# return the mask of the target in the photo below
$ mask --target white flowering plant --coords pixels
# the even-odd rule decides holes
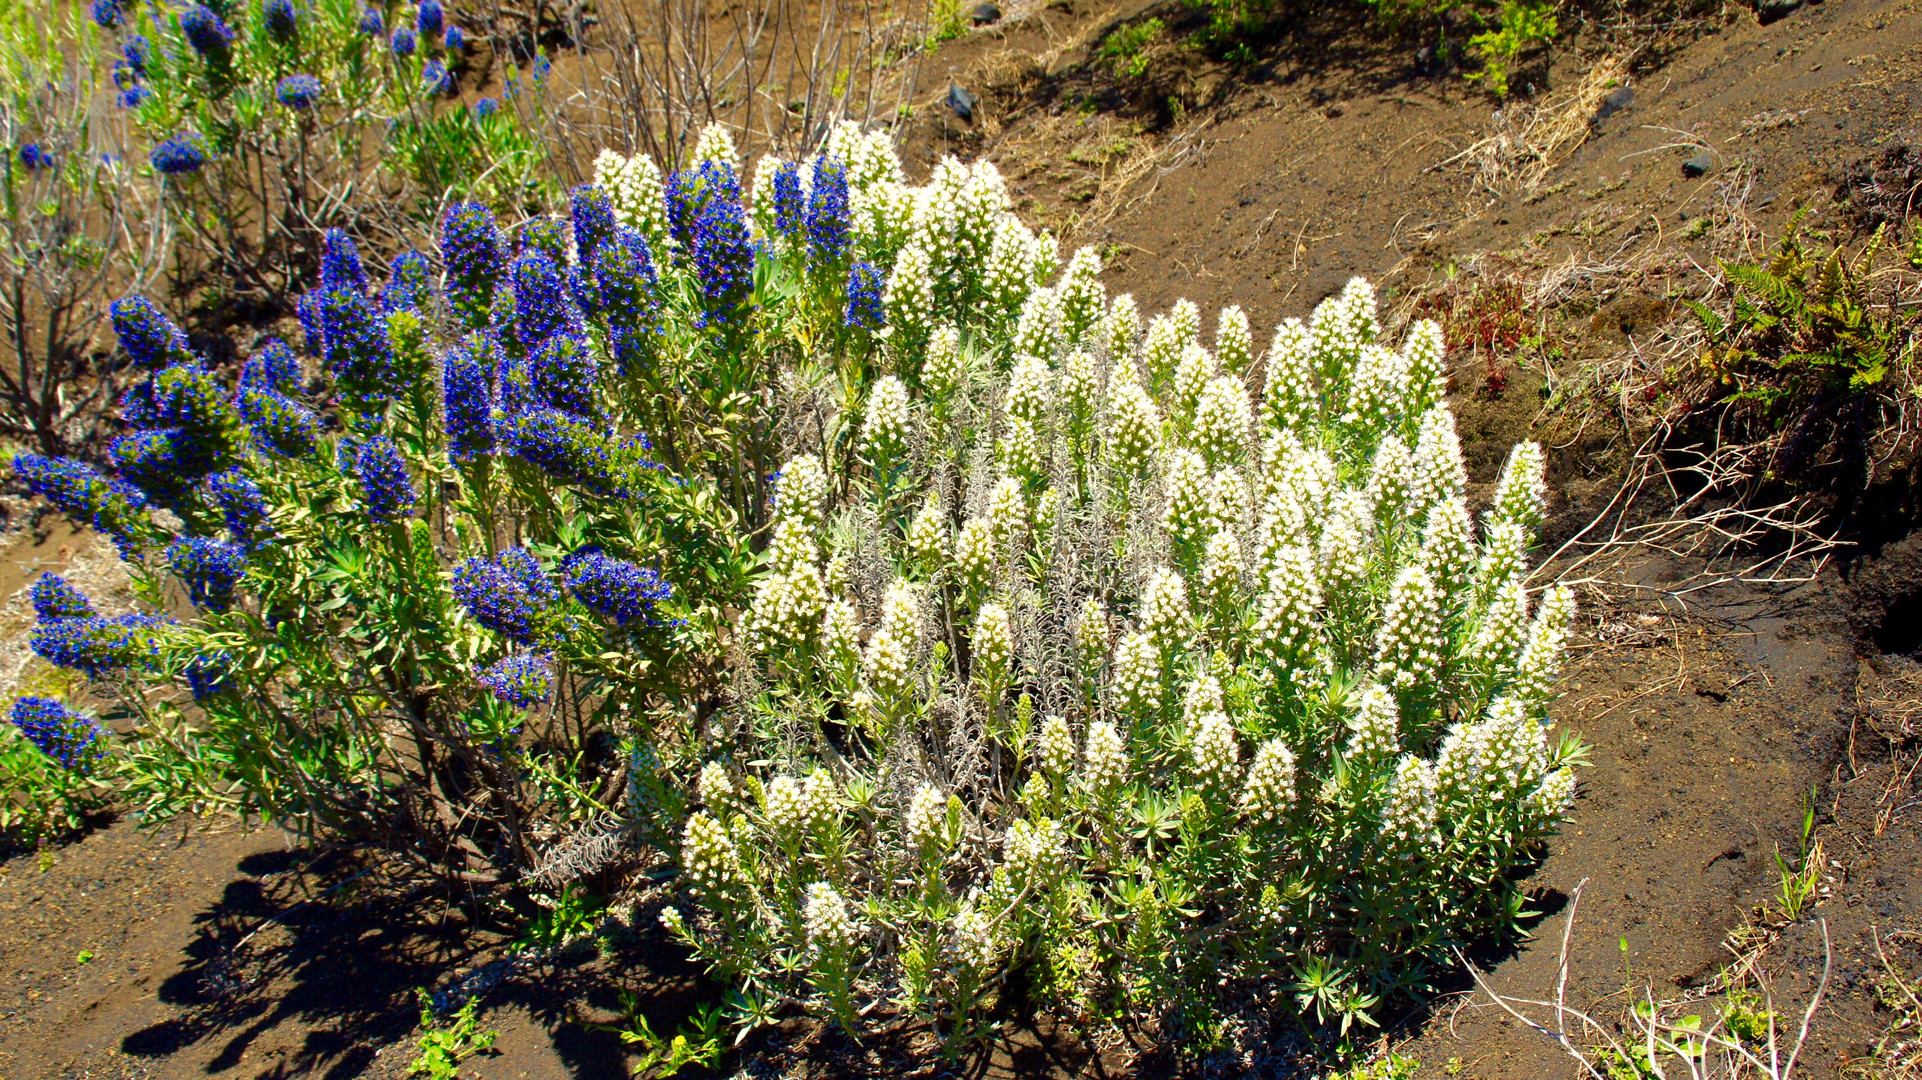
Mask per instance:
[[[1544,508],[1543,453],[1533,443],[1515,447],[1478,522],[1445,390],[1440,329],[1418,322],[1395,348],[1382,340],[1372,289],[1359,279],[1256,349],[1245,313],[1228,308],[1204,345],[1199,309],[1185,302],[1143,326],[1131,297],[1106,297],[1091,248],[1060,266],[1051,241],[1027,232],[1000,203],[979,223],[951,163],[918,192],[887,283],[889,317],[872,374],[842,369],[826,404],[790,418],[765,561],[738,628],[733,692],[707,739],[680,851],[689,891],[666,925],[722,973],[849,1021],[846,997],[903,1002],[954,1034],[969,1034],[1012,976],[1073,1017],[1152,1017],[1185,1038],[1209,1038],[1223,1010],[1247,1002],[1350,1029],[1385,1002],[1418,994],[1455,945],[1515,932],[1525,904],[1517,882],[1572,801],[1581,744],[1545,723],[1574,603],[1566,588],[1529,592],[1529,554]],[[987,250],[982,278],[960,284],[929,254]],[[964,218],[930,242],[927,206]]]

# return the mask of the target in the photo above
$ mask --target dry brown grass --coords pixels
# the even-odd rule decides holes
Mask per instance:
[[[1576,150],[1593,133],[1592,120],[1606,95],[1616,87],[1626,85],[1636,53],[1632,51],[1600,58],[1574,87],[1536,102],[1514,102],[1495,113],[1488,135],[1432,167],[1436,169],[1458,166],[1472,172],[1477,187],[1494,196],[1535,193],[1553,168]]]

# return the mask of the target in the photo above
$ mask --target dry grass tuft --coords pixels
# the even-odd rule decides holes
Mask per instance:
[[[1576,86],[1563,93],[1549,96],[1538,103],[1514,103],[1496,112],[1487,136],[1432,168],[1439,169],[1459,164],[1473,173],[1477,186],[1496,196],[1514,193],[1533,194],[1556,165],[1573,153],[1593,132],[1593,119],[1609,91],[1627,84],[1635,52],[1607,56],[1595,63]]]

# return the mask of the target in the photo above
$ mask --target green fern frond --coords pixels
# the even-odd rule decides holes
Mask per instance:
[[[1718,314],[1704,303],[1690,298],[1683,298],[1681,303],[1696,316],[1701,323],[1707,335],[1713,340],[1721,340],[1726,332],[1726,323]]]
[[[1801,310],[1804,302],[1803,294],[1794,284],[1760,267],[1742,263],[1724,263],[1723,268],[1730,283],[1738,289],[1759,297],[1785,314]]]

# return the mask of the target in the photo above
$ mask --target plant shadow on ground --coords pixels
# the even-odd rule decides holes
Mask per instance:
[[[307,1029],[298,1053],[284,1065],[291,1072],[337,1077],[358,1075],[371,1062],[376,1048],[408,1035],[416,1023],[409,1005],[414,987],[432,983],[441,972],[476,954],[485,935],[450,906],[439,920],[421,917],[433,905],[430,885],[380,882],[376,868],[358,864],[352,852],[294,850],[247,856],[235,867],[245,876],[228,883],[221,898],[196,916],[196,935],[184,951],[186,963],[159,986],[159,1000],[180,1010],[177,1015],[125,1036],[120,1049],[135,1057],[162,1059],[196,1044],[220,1049],[205,1068],[214,1073],[233,1067],[264,1033],[285,1024]]]
[[[206,1058],[205,1073],[221,1073],[240,1065],[257,1047],[282,1060],[264,1075],[340,1078],[404,1070],[417,1037],[419,988],[438,992],[450,1013],[469,992],[482,996],[481,1026],[529,1026],[569,1076],[626,1076],[630,1053],[613,1027],[624,1016],[622,993],[669,1038],[703,1004],[720,998],[678,948],[650,928],[561,947],[534,959],[516,958],[511,928],[491,921],[474,922],[471,908],[436,882],[390,874],[386,865],[353,848],[303,849],[248,855],[216,901],[199,912],[179,967],[159,985],[157,997],[174,1014],[128,1034],[119,1043],[123,1054],[149,1061]],[[376,1061],[387,1050],[399,1066]]]
[[[435,883],[391,875],[354,849],[300,848],[246,855],[215,901],[199,911],[179,966],[159,984],[157,998],[173,1014],[123,1036],[120,1052],[168,1070],[193,1060],[208,1075],[278,1057],[276,1065],[248,1075],[343,1077],[399,1074],[411,1057],[418,1019],[417,988],[437,990],[451,998],[476,987],[483,994],[482,1027],[502,1027],[509,1061],[524,1062],[529,1051],[571,1076],[625,1076],[635,1060],[617,1030],[632,1009],[666,1040],[721,994],[687,957],[636,912],[635,926],[519,963],[508,960],[514,939],[501,925],[473,922],[467,909]],[[724,1072],[740,1066],[806,1069],[820,1076],[947,1075],[983,1078],[1186,1074],[1201,1063],[1176,1054],[1137,1028],[1106,1041],[1085,1039],[1044,1008],[1012,1003],[998,1012],[993,1034],[946,1061],[937,1033],[921,1020],[878,1014],[858,1041],[811,1017],[793,1017],[753,1033],[716,1065]],[[1556,889],[1527,888],[1530,929],[1563,909],[1568,898]],[[1487,969],[1513,955],[1518,941],[1477,943],[1467,955]],[[1382,1016],[1390,1031],[1420,1027],[1431,1007],[1415,1004]],[[1465,974],[1435,972],[1435,1000],[1469,985]],[[1311,1053],[1313,1041],[1283,1024],[1275,1039]]]

